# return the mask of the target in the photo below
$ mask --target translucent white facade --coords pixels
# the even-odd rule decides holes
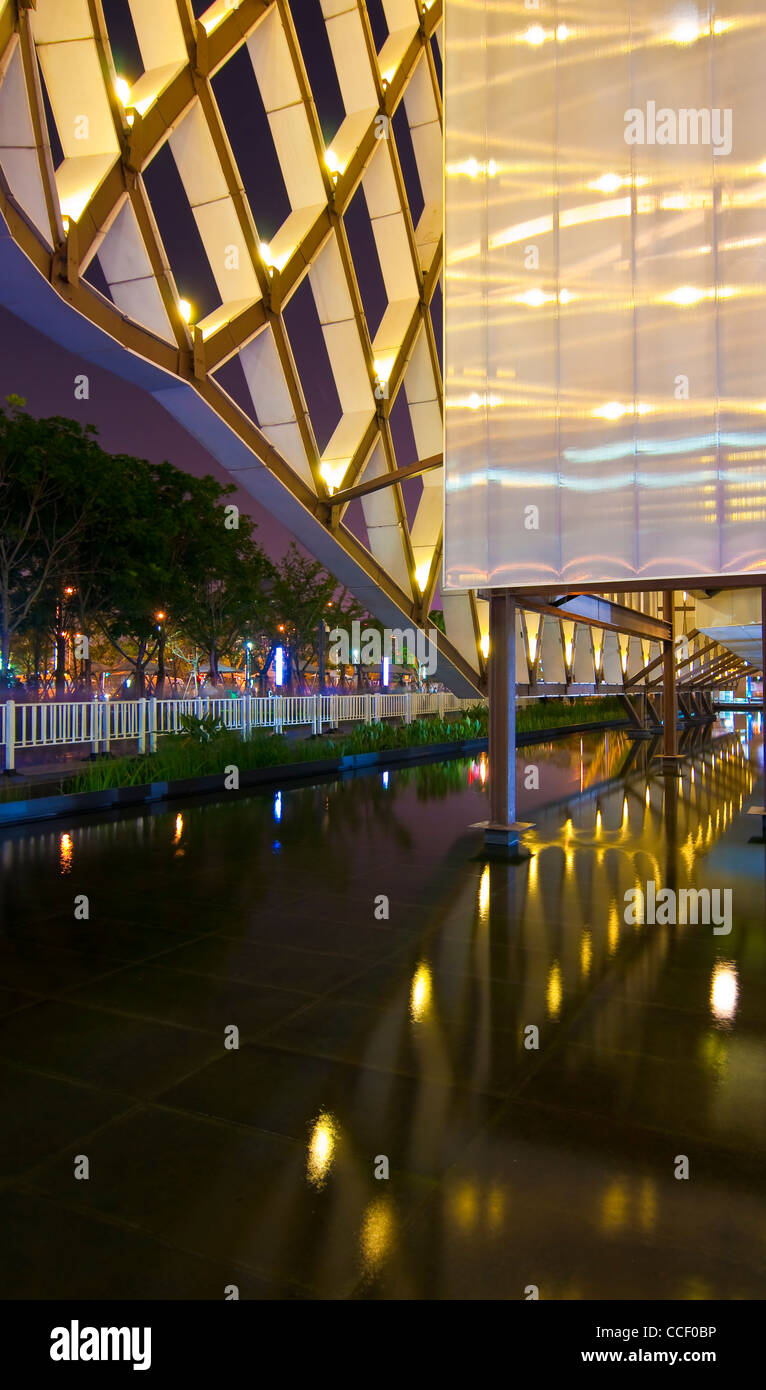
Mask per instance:
[[[696,5],[656,0],[574,0],[566,5],[518,0],[449,0],[446,16],[446,345],[445,587],[567,585],[661,586],[665,581],[766,572],[766,103],[763,86],[766,10],[761,0]]]

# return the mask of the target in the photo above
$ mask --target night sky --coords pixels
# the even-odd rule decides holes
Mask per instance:
[[[63,414],[97,426],[102,447],[159,461],[165,459],[192,473],[211,473],[223,482],[231,481],[225,470],[154,401],[138,389],[89,363],[90,399],[85,403],[74,400],[73,381],[83,364],[0,307],[0,389],[3,397],[14,391],[26,398],[28,411],[36,416]],[[290,210],[267,121],[246,48],[242,47],[212,81],[261,240],[269,241]],[[156,156],[144,177],[181,296],[191,300],[197,318],[207,313],[218,303],[217,292],[170,149],[167,145]],[[320,453],[342,414],[308,279],[303,280],[284,313]],[[343,118],[343,107],[319,0],[293,0],[292,11],[325,140],[329,145]],[[362,188],[355,194],[345,220],[371,337],[376,331],[386,306],[385,292]],[[142,67],[127,0],[103,0],[116,72],[132,83],[141,74]],[[415,223],[424,206],[404,109],[402,104],[394,117],[394,132]],[[257,521],[259,539],[275,558],[287,548],[291,535],[247,494],[239,493],[234,500]],[[416,452],[403,390],[391,410],[391,424],[400,465],[414,461]],[[254,410],[236,359],[217,374],[221,384],[252,419]],[[380,49],[387,33],[381,0],[367,0],[376,46]],[[411,520],[423,485],[418,479],[405,487],[405,503]],[[346,515],[346,524],[365,540],[360,504],[355,502]],[[83,277],[101,291],[106,289],[96,258]],[[197,17],[208,8],[210,0],[192,0]],[[437,298],[433,308],[439,339],[441,306]],[[52,129],[54,163],[62,158]]]

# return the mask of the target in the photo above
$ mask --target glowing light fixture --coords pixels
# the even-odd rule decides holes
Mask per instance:
[[[275,684],[280,687],[283,684],[284,670],[284,650],[281,645],[276,647],[275,656]]]
[[[115,90],[118,98],[123,107],[127,107],[130,103],[130,94],[131,90],[130,85],[125,78],[117,76],[115,83]]]
[[[187,299],[180,299],[179,304],[179,310],[182,318],[188,325],[191,321],[192,315],[192,305]]]

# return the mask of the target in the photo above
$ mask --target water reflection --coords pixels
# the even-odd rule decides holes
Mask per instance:
[[[272,793],[133,813],[60,831],[11,832],[2,840],[2,964],[12,1012],[0,1022],[0,1055],[24,1075],[29,1091],[24,1127],[45,1134],[49,1100],[36,1098],[37,1076],[136,1097],[136,1113],[101,1126],[118,1179],[109,1210],[156,1240],[179,1239],[206,1258],[241,1260],[278,1285],[322,1297],[522,1297],[532,1281],[544,1297],[687,1298],[703,1287],[714,1297],[763,1297],[766,1194],[757,1156],[766,1141],[766,1033],[763,850],[749,844],[748,805],[760,797],[758,733],[742,744],[744,717],[716,745],[695,740],[678,772],[663,773],[652,741],[596,734],[523,751],[523,763],[539,769],[538,786],[519,784],[520,816],[533,822],[524,866],[487,862],[473,824],[485,818],[486,763],[464,760],[281,790],[278,857],[272,853],[275,803]],[[709,924],[626,917],[626,894],[651,882],[657,892],[732,890],[732,931],[717,936]],[[98,906],[98,926],[72,921],[72,884],[63,879],[65,850]],[[672,1155],[706,1155],[679,1203]],[[55,1164],[41,1166],[34,1182],[55,1199],[62,1181]],[[185,1160],[220,1125],[220,1146],[201,1166]],[[226,1055],[220,1038],[234,1018],[245,1044]],[[36,1247],[13,1251],[12,1268],[36,1268]],[[164,1171],[174,1172],[173,1194],[152,1195]],[[99,1194],[74,1197],[99,1220]],[[33,1031],[23,1015],[47,995]]]

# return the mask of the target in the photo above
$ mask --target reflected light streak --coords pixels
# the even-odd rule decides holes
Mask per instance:
[[[71,835],[65,832],[59,838],[59,855],[60,871],[61,875],[65,875],[71,872],[73,860],[73,843]]]
[[[737,970],[735,964],[730,961],[717,962],[712,975],[710,993],[710,1008],[717,1021],[724,1023],[732,1022],[736,1013],[739,993]]]
[[[307,1178],[311,1185],[318,1189],[323,1187],[333,1161],[338,1135],[337,1123],[332,1115],[326,1112],[321,1112],[314,1125],[309,1142],[307,1164]]]
[[[426,1018],[430,1010],[432,999],[432,978],[430,970],[425,963],[420,963],[413,977],[410,996],[410,1013],[412,1021],[416,1023],[421,1022]]]
[[[549,1016],[555,1018],[560,1011],[563,997],[562,976],[559,961],[554,961],[550,969],[547,983],[546,1000]]]
[[[486,922],[489,917],[490,893],[490,866],[486,865],[482,873],[479,888],[479,914],[481,922]]]
[[[394,1216],[391,1201],[387,1198],[376,1198],[369,1204],[364,1215],[360,1235],[360,1241],[362,1261],[365,1271],[371,1273],[377,1270],[391,1252],[394,1236]]]

